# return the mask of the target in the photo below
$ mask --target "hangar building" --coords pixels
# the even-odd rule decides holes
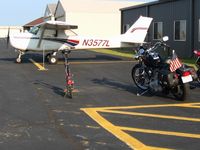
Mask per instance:
[[[187,58],[193,56],[193,49],[200,49],[200,1],[198,0],[160,0],[135,6],[123,8],[121,10],[121,32],[124,33],[130,26],[140,15],[152,17],[154,19],[152,23],[147,37],[147,41],[155,41],[162,38],[164,36],[169,36],[169,40],[168,44],[174,49],[175,49],[178,55],[184,58]]]
[[[55,15],[55,11],[57,6],[58,5],[53,3],[51,4],[47,4],[47,6],[45,10],[45,13],[43,19],[44,17],[44,21],[53,20],[55,20],[55,16],[53,15]]]
[[[78,25],[78,29],[75,31],[79,34],[82,35],[86,35],[107,36],[114,36],[120,34],[120,26],[121,20],[120,22],[121,15],[119,9],[124,7],[131,6],[132,6],[139,3],[137,2],[124,1],[112,0],[59,0],[56,7],[54,16],[55,20],[68,22],[70,24]]]
[[[12,34],[23,32],[23,28],[20,26],[0,26],[0,38],[6,38],[8,34],[9,31],[11,35]]]

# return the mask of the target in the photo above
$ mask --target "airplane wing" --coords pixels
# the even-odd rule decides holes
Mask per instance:
[[[39,26],[40,26],[42,30],[40,36],[39,41],[37,47],[40,47],[44,34],[44,33],[46,29],[61,30],[67,30],[76,29],[79,27],[76,25],[72,25],[65,23],[67,22],[59,21],[48,21],[44,22],[38,25]]]
[[[64,30],[76,29],[79,27],[76,25],[72,25],[65,23],[67,22],[59,21],[48,21],[44,23],[43,24],[44,28],[49,29]]]

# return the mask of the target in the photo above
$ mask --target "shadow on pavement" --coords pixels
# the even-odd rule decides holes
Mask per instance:
[[[138,89],[132,85],[128,85],[124,83],[114,80],[106,78],[101,78],[103,79],[93,79],[92,82],[96,84],[109,86],[109,87],[120,90],[127,91],[131,93],[137,94]]]

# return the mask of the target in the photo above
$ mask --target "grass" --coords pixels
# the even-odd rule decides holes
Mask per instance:
[[[101,53],[108,54],[118,56],[130,58],[133,58],[134,53],[135,55],[134,50],[128,49],[122,48],[124,49],[95,49],[91,50],[99,53]]]
[[[119,49],[95,49],[91,50],[99,53],[101,53],[108,54],[118,56],[129,58],[133,58],[133,56],[135,53],[136,52],[132,49],[128,48],[123,48]],[[195,67],[195,58],[188,58],[186,59],[181,59],[183,63],[184,63],[191,66]]]

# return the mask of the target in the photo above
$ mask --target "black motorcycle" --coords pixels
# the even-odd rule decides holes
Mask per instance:
[[[182,100],[180,101],[186,100],[189,90],[189,82],[193,81],[190,70],[182,65],[182,64],[179,60],[174,50],[172,51],[171,51],[169,46],[165,43],[168,39],[168,37],[162,37],[164,38],[160,41],[159,41],[149,48],[145,49],[142,45],[140,47],[135,56],[135,57],[138,61],[138,62],[132,69],[132,77],[134,82],[138,88],[142,89],[144,93],[148,91],[152,93],[163,92],[161,93],[167,94],[172,93],[175,97],[178,100]]]

